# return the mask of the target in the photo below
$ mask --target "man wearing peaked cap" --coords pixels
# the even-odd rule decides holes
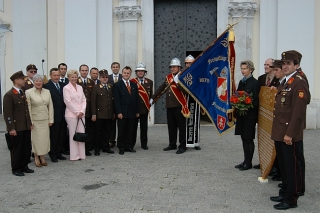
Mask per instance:
[[[26,82],[24,87],[23,88],[24,91],[33,87],[33,77],[36,73],[37,75],[37,70],[38,70],[36,66],[37,65],[32,64],[28,64],[30,65],[27,65],[26,69],[27,77],[25,77],[25,82]]]
[[[91,94],[91,112],[92,116],[91,120],[95,123],[95,130],[94,134],[97,135],[97,140],[93,141],[94,149],[95,150],[94,155],[99,157],[102,148],[102,152],[106,152],[112,155],[114,152],[110,150],[109,143],[109,137],[110,139],[112,121],[115,117],[113,109],[113,85],[108,83],[108,71],[104,69],[99,71],[99,83],[95,85],[92,89]]]
[[[25,84],[24,77],[25,77],[22,71],[20,71],[13,74],[10,78],[13,82],[13,87],[4,95],[3,104],[3,111],[4,119],[6,123],[7,129],[11,139],[10,143],[11,147],[10,151],[12,172],[16,176],[24,176],[24,173],[33,173],[34,171],[28,168],[28,163],[30,163],[31,151],[31,131],[32,126],[30,116],[26,99],[25,94],[22,89]]]
[[[297,71],[301,77],[303,77],[306,81],[309,87],[308,80],[306,75],[302,70],[302,69],[300,65],[302,57],[302,54],[299,52],[295,50],[288,50],[290,51],[286,51],[288,52],[296,55],[298,59],[298,66]]]
[[[307,105],[310,101],[310,95],[308,86],[304,78],[299,75],[296,70],[298,66],[299,60],[297,55],[289,51],[281,53],[282,68],[285,78],[284,84],[282,84],[278,87],[278,91],[275,98],[273,123],[272,128],[271,139],[275,141],[276,150],[281,173],[283,186],[279,191],[279,195],[274,197],[270,197],[271,201],[279,202],[279,204],[274,205],[274,209],[283,210],[297,207],[297,199],[304,194],[299,193],[302,189],[302,180],[303,172],[301,166],[301,162],[304,162],[303,149],[303,131],[305,128],[305,122]]]

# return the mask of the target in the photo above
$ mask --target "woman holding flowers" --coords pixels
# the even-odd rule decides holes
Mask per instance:
[[[255,133],[255,129],[258,117],[259,93],[260,86],[259,85],[258,80],[253,77],[252,74],[255,69],[252,61],[247,60],[240,63],[241,71],[243,78],[239,83],[237,90],[234,96],[232,96],[230,100],[232,105],[236,108],[236,118],[237,118],[235,130],[235,135],[240,135],[242,140],[242,144],[244,153],[244,161],[235,167],[242,171],[247,170],[252,168],[252,160],[254,152],[255,147],[254,143]]]

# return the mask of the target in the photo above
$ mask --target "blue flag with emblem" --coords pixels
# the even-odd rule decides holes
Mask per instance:
[[[192,65],[181,73],[179,77],[179,83],[201,106],[217,129],[220,134],[231,128],[234,124],[234,119],[232,115],[232,107],[230,103],[230,98],[233,88],[232,88],[230,67],[229,60],[229,44],[228,37],[229,33],[227,30],[222,34],[204,51],[196,58]],[[233,42],[232,47],[233,49]]]

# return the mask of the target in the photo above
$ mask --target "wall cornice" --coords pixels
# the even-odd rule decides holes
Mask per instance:
[[[228,8],[229,10],[229,17],[236,18],[241,17],[243,14],[243,17],[249,18],[253,18],[255,11],[258,10],[258,7],[256,2],[229,2]]]
[[[115,7],[115,9],[114,11],[118,18],[118,21],[136,21],[140,18],[141,14],[141,7],[139,6],[121,6],[119,7]]]

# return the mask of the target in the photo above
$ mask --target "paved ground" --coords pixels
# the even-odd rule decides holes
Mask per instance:
[[[9,153],[6,146],[4,136],[5,126],[1,115],[0,122],[0,176],[0,212],[112,212],[136,213],[155,212],[199,212],[203,213],[216,212],[276,212],[273,208],[274,202],[270,201],[268,197],[277,195],[277,182],[270,180],[265,185],[257,181],[261,171],[253,169],[246,171],[239,171],[233,167],[242,161],[243,156],[239,137],[233,135],[233,130],[220,137],[211,125],[201,126],[201,150],[188,149],[186,153],[177,156],[173,151],[165,152],[161,150],[168,145],[167,129],[165,125],[152,126],[149,130],[149,150],[145,151],[136,145],[137,154],[127,153],[121,157],[117,151],[114,155],[105,154],[89,157],[85,160],[74,162],[68,160],[53,164],[47,156],[48,167],[36,168],[33,163],[28,166],[35,170],[35,174],[27,174],[23,177],[16,177],[11,174]],[[319,138],[320,130],[306,130],[305,135],[306,179],[307,188],[305,196],[301,197],[298,202],[299,207],[288,212],[320,212],[320,162],[319,158],[320,148]],[[257,153],[255,153],[253,164],[258,163]]]

